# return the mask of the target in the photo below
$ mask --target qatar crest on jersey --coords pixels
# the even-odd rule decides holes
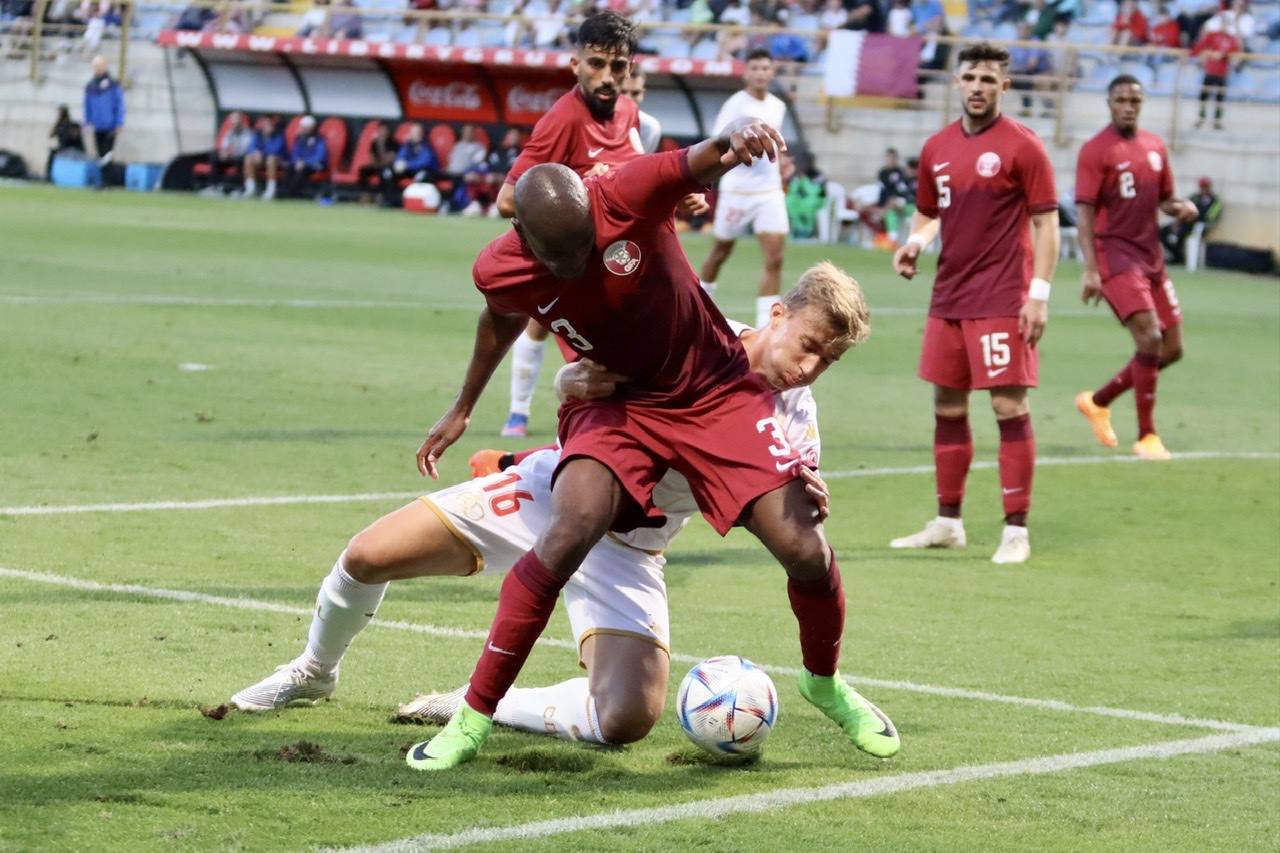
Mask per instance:
[[[976,171],[980,176],[988,178],[994,177],[1000,170],[1002,164],[999,155],[991,150],[980,155],[976,163]]]
[[[629,275],[635,272],[641,260],[641,253],[639,248],[634,242],[627,240],[618,240],[608,246],[603,254],[604,265],[608,271],[616,275]]]
[[[1163,168],[1163,161],[1159,152],[1153,151],[1147,151],[1147,158],[1151,169],[1155,172],[1161,172]]]

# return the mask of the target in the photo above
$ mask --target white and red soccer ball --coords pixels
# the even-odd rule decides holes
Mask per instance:
[[[698,663],[684,678],[679,689],[676,708],[680,724],[691,741],[708,752],[719,755],[750,755],[759,751],[776,721],[779,707],[776,689],[768,675],[749,660],[736,656],[716,656]]]

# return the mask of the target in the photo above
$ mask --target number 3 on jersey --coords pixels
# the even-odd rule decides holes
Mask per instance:
[[[768,417],[759,420],[756,425],[757,431],[768,436],[770,443],[767,449],[774,458],[794,457],[787,461],[775,461],[775,467],[780,471],[784,471],[795,465],[799,460],[776,418]]]
[[[569,321],[563,318],[559,318],[550,324],[551,331],[562,334],[573,347],[580,352],[588,352],[594,349],[593,345],[589,342],[577,332]]]

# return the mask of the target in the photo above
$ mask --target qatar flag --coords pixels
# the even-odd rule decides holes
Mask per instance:
[[[824,73],[824,86],[827,97],[849,97],[855,95],[869,95],[906,98],[915,98],[917,90],[916,76],[923,39],[916,37],[898,37],[861,31],[835,30],[830,35],[826,53]]]

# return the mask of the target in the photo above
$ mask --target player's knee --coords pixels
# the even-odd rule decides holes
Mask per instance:
[[[349,541],[342,560],[344,571],[355,580],[362,583],[380,583],[388,579],[383,575],[389,567],[383,549],[379,548],[374,537],[365,531],[356,535]]]
[[[779,251],[766,253],[764,259],[764,267],[766,271],[772,274],[780,273],[783,265],[783,254],[781,250],[777,250]]]
[[[774,539],[770,544],[770,549],[790,577],[802,581],[819,579],[826,574],[830,560],[826,543],[822,536],[811,530],[794,530]]]
[[[609,522],[608,515],[591,508],[583,506],[560,511],[537,544],[536,551],[540,559],[547,568],[559,574],[571,574],[581,563],[589,551],[599,540],[607,529]]]
[[[1161,351],[1160,358],[1161,367],[1166,367],[1179,361],[1183,358],[1184,350],[1181,344],[1170,344],[1166,342],[1163,346]]]
[[[612,744],[623,744],[636,742],[647,736],[661,716],[662,706],[638,697],[627,700],[609,696],[607,693],[596,697],[596,712],[600,733],[606,742]]]
[[[1140,353],[1152,355],[1160,355],[1163,347],[1163,341],[1158,329],[1148,329],[1134,335],[1137,349]]]

